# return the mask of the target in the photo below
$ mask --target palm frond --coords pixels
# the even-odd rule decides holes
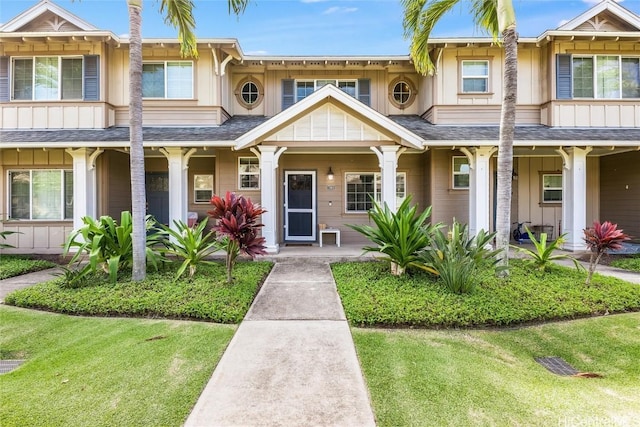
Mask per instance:
[[[181,55],[184,57],[190,57],[197,58],[198,54],[195,33],[195,21],[193,13],[194,5],[193,0],[162,0],[160,7],[160,11],[165,17],[165,23],[169,24],[178,30],[178,36],[181,46]]]

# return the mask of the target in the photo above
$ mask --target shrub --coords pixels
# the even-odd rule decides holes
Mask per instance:
[[[208,218],[206,218],[195,227],[190,227],[182,221],[174,221],[175,230],[163,224],[158,224],[164,233],[173,239],[167,239],[164,243],[166,247],[162,252],[174,255],[183,261],[176,273],[175,279],[179,279],[189,267],[189,277],[192,278],[196,271],[198,264],[212,262],[205,260],[205,257],[220,249],[221,245],[215,238],[215,234],[212,230],[205,234],[204,231],[207,224]]]
[[[369,212],[368,216],[375,223],[375,227],[367,225],[347,225],[367,237],[375,246],[367,246],[362,249],[368,252],[378,252],[386,255],[386,259],[390,261],[392,274],[400,276],[408,266],[420,259],[419,252],[429,245],[433,231],[439,228],[441,224],[432,225],[426,222],[431,213],[431,206],[424,210],[421,214],[417,216],[417,206],[411,206],[411,197],[407,196],[395,213],[388,207],[386,203],[382,206],[373,199],[373,207]]]
[[[633,271],[640,272],[640,254],[620,259],[615,260],[610,264],[614,267]]]
[[[613,224],[608,221],[601,223],[595,221],[592,228],[588,228],[584,230],[584,239],[588,248],[591,252],[589,267],[586,283],[588,286],[591,282],[592,276],[602,256],[610,250],[621,249],[623,241],[630,240],[629,236],[623,233],[622,230],[617,228],[617,224]]]
[[[111,282],[115,284],[119,270],[132,267],[133,259],[132,237],[133,223],[130,211],[122,211],[119,226],[111,216],[102,216],[97,220],[87,216],[82,218],[84,225],[71,233],[64,247],[65,256],[73,249],[75,252],[68,265],[76,263],[79,268],[74,280],[79,280],[91,272],[102,270],[108,274]],[[161,254],[152,247],[160,242],[158,233],[154,233],[156,223],[151,216],[147,216],[146,222],[147,234],[147,246],[146,253],[148,262],[157,268],[162,259]],[[88,263],[82,266],[85,253],[88,257]]]
[[[567,233],[562,234],[555,240],[548,244],[547,243],[547,233],[540,233],[540,241],[536,240],[535,236],[529,229],[525,227],[526,233],[528,234],[530,241],[534,244],[535,250],[532,250],[518,246],[511,245],[511,247],[529,256],[538,270],[544,272],[547,268],[554,260],[569,259],[573,261],[577,269],[581,269],[581,266],[577,260],[568,254],[553,254],[564,242]]]
[[[478,279],[478,269],[488,267],[494,267],[498,261],[496,257],[500,250],[487,249],[496,233],[486,233],[483,229],[474,237],[469,236],[467,224],[461,224],[454,220],[448,238],[440,228],[436,229],[432,236],[432,240],[429,247],[420,252],[421,262],[415,265],[439,277],[450,291],[458,294],[472,292]]]
[[[214,194],[211,200],[214,209],[208,212],[210,217],[217,220],[217,224],[213,228],[218,234],[221,243],[226,252],[227,279],[229,283],[233,280],[232,273],[238,254],[243,253],[253,258],[258,255],[266,254],[263,237],[258,237],[258,230],[264,225],[258,222],[258,218],[266,211],[256,204],[252,203],[250,199],[243,196],[238,196],[234,193],[227,192],[224,199]]]

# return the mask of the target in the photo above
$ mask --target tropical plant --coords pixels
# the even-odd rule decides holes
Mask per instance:
[[[567,233],[562,234],[555,240],[547,244],[547,233],[540,233],[540,241],[536,240],[535,235],[525,226],[525,230],[528,235],[530,240],[534,245],[535,250],[531,250],[527,248],[520,246],[511,245],[512,248],[529,256],[538,270],[544,272],[549,265],[556,260],[567,259],[572,260],[577,269],[581,269],[581,265],[575,258],[567,254],[558,254],[554,255],[554,252],[560,248],[564,244]]]
[[[214,195],[211,200],[214,209],[208,212],[209,216],[218,222],[212,228],[218,235],[219,240],[226,253],[227,282],[231,283],[233,279],[232,273],[237,257],[242,253],[253,258],[258,255],[266,254],[265,238],[258,236],[258,231],[264,225],[258,222],[259,216],[266,212],[259,205],[252,203],[251,199],[231,192],[227,192],[224,198]]]
[[[608,221],[601,223],[596,220],[591,228],[584,229],[584,240],[588,248],[591,252],[588,272],[586,282],[588,286],[591,282],[592,276],[602,256],[610,250],[616,250],[622,248],[622,242],[631,239],[622,230],[617,228],[617,224],[613,224]]]
[[[132,280],[137,281],[145,280],[146,275],[146,240],[145,231],[146,201],[143,135],[142,128],[143,124],[142,81],[142,34],[141,29],[143,0],[127,0],[129,16],[129,90],[130,150],[131,189],[133,220],[133,263]],[[177,29],[181,55],[197,58],[198,54],[196,40],[194,31],[196,26],[193,14],[193,0],[160,0],[159,12],[165,16],[165,22]],[[229,10],[239,16],[245,9],[249,0],[228,0]]]
[[[498,262],[496,255],[500,249],[494,250],[489,247],[496,233],[490,233],[480,230],[476,236],[470,238],[467,224],[461,224],[454,219],[453,225],[448,233],[443,232],[441,228],[437,228],[432,235],[430,246],[419,253],[421,262],[412,264],[438,276],[450,291],[459,294],[472,292],[478,280],[478,274],[481,269],[494,267]]]
[[[194,227],[190,227],[182,221],[174,221],[175,229],[169,227],[163,224],[158,225],[169,238],[164,243],[166,247],[162,252],[174,255],[183,261],[176,273],[175,280],[179,279],[188,268],[190,279],[195,275],[198,264],[212,262],[205,259],[205,258],[221,248],[221,244],[216,240],[214,231],[210,231],[205,234],[205,229],[209,218],[206,218]]]
[[[78,273],[74,280],[79,280],[91,272],[102,270],[109,274],[109,278],[112,283],[116,282],[119,270],[132,267],[133,263],[133,240],[132,233],[134,228],[131,213],[127,211],[122,211],[119,225],[111,216],[102,216],[97,220],[88,216],[82,218],[84,225],[70,234],[64,246],[64,255],[74,252],[68,266],[77,263]],[[159,234],[154,232],[156,223],[151,216],[146,216],[145,228],[146,244],[145,251],[147,260],[157,269],[163,257],[154,248],[161,240]],[[85,255],[88,256],[88,262],[85,262]]]
[[[430,236],[434,229],[439,228],[441,224],[433,225],[427,222],[431,214],[431,206],[424,210],[421,214],[417,215],[417,206],[411,206],[411,196],[407,196],[395,213],[386,204],[382,205],[372,199],[373,208],[368,213],[369,219],[375,223],[375,227],[368,225],[347,225],[351,228],[367,237],[376,246],[364,246],[364,252],[376,252],[386,255],[385,259],[391,261],[391,274],[399,276],[403,274],[408,266],[419,260],[418,252],[430,244]]]
[[[501,42],[504,48],[503,97],[500,124],[497,177],[496,205],[496,248],[500,250],[497,255],[502,266],[508,266],[508,252],[510,235],[511,196],[513,161],[513,143],[515,127],[515,118],[517,95],[517,38],[515,13],[512,0],[472,0],[469,4],[476,26],[487,31],[497,40],[501,33],[502,37]],[[417,71],[424,75],[434,73],[435,67],[430,56],[432,52],[428,45],[431,32],[441,17],[462,1],[459,0],[402,0],[404,11],[404,26],[405,36],[411,39],[410,51]],[[506,274],[508,270],[505,268],[497,270]]]
[[[17,234],[22,234],[19,232],[7,230],[5,230],[0,232],[0,237],[4,240],[6,240],[8,235]],[[14,246],[7,243],[0,243],[0,249],[10,248],[14,248]]]

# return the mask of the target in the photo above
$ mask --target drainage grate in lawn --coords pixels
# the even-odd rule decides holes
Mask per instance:
[[[23,363],[24,363],[24,360],[0,360],[0,374],[3,374],[8,373],[12,371],[18,367]]]
[[[578,371],[570,365],[563,359],[559,357],[539,357],[535,358],[536,363],[537,362],[546,368],[546,369],[555,374],[565,376],[572,376],[578,373]]]

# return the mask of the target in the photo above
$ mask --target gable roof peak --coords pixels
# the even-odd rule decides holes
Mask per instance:
[[[576,30],[582,25],[592,20],[602,13],[608,13],[607,12],[616,17],[629,26],[634,28],[636,31],[640,31],[640,16],[621,6],[617,0],[602,0],[583,13],[558,27],[557,30],[564,31],[569,31]],[[599,30],[596,25],[596,30]],[[597,19],[595,21],[597,24]]]
[[[0,27],[0,32],[17,32],[39,17],[48,12],[53,14],[67,22],[82,31],[95,31],[99,29],[65,9],[59,6],[51,0],[41,0],[30,8],[21,13]]]

